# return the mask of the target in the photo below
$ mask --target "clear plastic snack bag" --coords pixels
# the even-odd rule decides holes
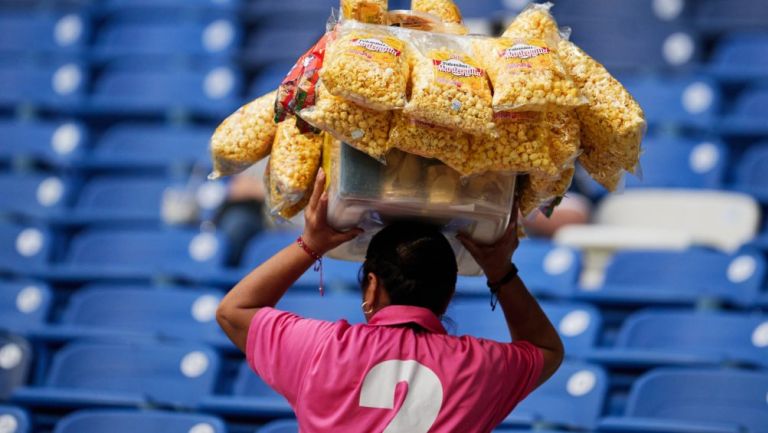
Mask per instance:
[[[270,189],[272,200],[271,213],[278,214],[294,205],[300,204],[304,200],[308,200],[320,165],[324,137],[323,134],[301,133],[297,127],[295,117],[290,117],[279,123],[269,162],[270,184]]]
[[[445,23],[449,23],[462,24],[462,15],[456,4],[451,0],[412,0],[411,5],[411,9],[415,11],[428,13],[438,17]]]
[[[385,23],[388,6],[387,0],[341,0],[340,5],[343,18],[355,20],[365,23],[376,24],[383,24]]]
[[[485,72],[467,50],[457,36],[409,32],[413,34],[412,41],[414,48],[411,58],[413,66],[411,77],[411,96],[403,112],[415,119],[432,124],[465,132],[474,135],[494,135],[492,100],[490,85]]]
[[[388,139],[392,115],[392,111],[375,111],[356,104],[343,98],[337,97],[329,93],[320,81],[316,89],[316,101],[315,105],[304,109],[299,113],[300,117],[312,125],[329,133],[339,140],[343,141],[382,162],[389,149],[389,143]]]
[[[224,120],[216,129],[210,141],[210,149],[213,162],[213,172],[209,175],[209,179],[217,179],[221,177],[238,174],[265,157],[269,155],[277,128],[274,119],[275,92],[274,91],[256,99],[240,108]]]
[[[353,21],[346,21],[338,27],[336,39],[328,45],[320,76],[328,91],[336,96],[344,98],[371,109],[383,111],[403,108],[405,106],[409,69],[405,42],[399,38],[387,27],[363,24]]]

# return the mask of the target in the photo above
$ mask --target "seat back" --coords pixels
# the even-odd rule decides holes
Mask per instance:
[[[114,125],[104,133],[94,151],[94,155],[97,161],[108,161],[112,164],[123,165],[157,165],[168,166],[176,162],[195,162],[209,158],[208,151],[208,145],[212,129],[204,127],[186,127],[182,128],[132,123]]]
[[[0,400],[8,400],[14,389],[24,384],[32,365],[32,350],[28,341],[21,337],[11,334],[0,332]]]
[[[73,189],[70,182],[56,175],[42,174],[19,175],[8,174],[0,176],[0,213],[7,212],[29,216],[49,216],[62,211],[67,205]]]
[[[4,426],[7,433],[28,433],[30,430],[30,425],[29,418],[26,412],[19,408],[11,406],[0,406],[0,426]]]
[[[110,216],[115,215],[118,219],[134,218],[152,218],[159,221],[161,217],[161,209],[164,193],[171,183],[166,178],[130,177],[102,177],[93,179],[85,185],[80,193],[76,211],[80,213],[95,216],[106,215]]]
[[[302,317],[320,320],[331,321],[336,321],[344,319],[353,324],[361,323],[365,323],[365,318],[362,312],[360,295],[331,293],[321,297],[316,293],[290,293],[281,299],[276,308],[295,313]]]
[[[741,34],[737,33],[728,35],[720,39],[714,51],[712,62],[714,71],[727,76],[742,77],[758,76],[768,72],[768,38],[765,34]]]
[[[230,53],[239,44],[240,32],[238,28],[229,18],[219,18],[199,22],[157,19],[153,20],[142,15],[141,19],[116,19],[108,24],[100,34],[96,42],[96,49],[107,56],[136,55],[146,56],[153,55],[177,56],[181,54],[209,56]]]
[[[256,433],[299,433],[299,429],[297,421],[293,420],[278,420],[266,424],[261,427]]]
[[[81,103],[89,81],[88,73],[82,65],[75,63],[67,63],[45,66],[13,63],[0,65],[0,106],[12,106],[25,103],[37,104],[64,108],[77,107]]]
[[[768,85],[761,84],[753,86],[745,90],[737,99],[731,111],[736,117],[747,119],[753,119],[757,121],[762,121],[765,117],[768,105]]]
[[[523,240],[515,256],[515,261],[520,269],[520,274],[528,287],[536,293],[564,297],[568,296],[572,291],[581,269],[581,257],[578,251],[568,247],[555,245],[550,242],[541,240]]]
[[[45,324],[51,305],[52,296],[49,288],[44,284],[37,282],[0,282],[0,328],[9,329],[28,329]]]
[[[634,176],[627,176],[626,181],[627,187],[664,188],[705,188],[716,189],[721,188],[727,161],[727,151],[724,145],[715,141],[683,139],[658,139],[646,139],[643,144],[643,153],[640,160],[642,171],[642,179]]]
[[[42,13],[25,10],[17,11],[5,9],[0,17],[0,26],[3,30],[0,40],[0,52],[9,52],[13,53],[35,51],[73,52],[82,49],[88,38],[89,28],[89,23],[82,14],[74,13]]]
[[[3,138],[3,145],[0,149],[0,159],[9,158],[30,158],[56,164],[65,164],[81,156],[87,146],[88,132],[82,125],[74,122],[37,122],[8,120],[10,121],[0,121],[0,134]]]
[[[12,270],[23,273],[45,266],[48,262],[51,248],[51,236],[47,230],[37,227],[8,224],[0,224],[0,269]]]
[[[220,419],[207,415],[151,411],[83,410],[71,414],[61,419],[57,424],[54,433],[100,433],[109,431],[111,433],[132,433],[136,432],[149,433],[226,433],[226,426]]]
[[[704,29],[724,31],[730,30],[741,31],[748,29],[765,29],[765,23],[768,22],[768,12],[765,7],[765,3],[760,0],[743,0],[739,2],[739,7],[734,9],[732,1],[726,0],[700,0],[695,3],[694,14],[694,18],[697,26]]]
[[[284,398],[270,387],[248,366],[247,362],[242,362],[233,390],[233,395],[240,397],[264,397],[275,398],[283,400]]]
[[[741,186],[756,190],[765,191],[768,196],[768,181],[765,174],[768,169],[768,141],[763,143],[751,146],[744,154],[736,168],[736,183]]]
[[[663,78],[649,77],[625,79],[623,83],[643,108],[648,122],[652,124],[678,124],[699,127],[709,127],[720,111],[722,97],[715,82],[708,78],[692,76],[683,78]]]

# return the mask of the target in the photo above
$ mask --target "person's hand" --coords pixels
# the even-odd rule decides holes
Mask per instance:
[[[492,282],[496,282],[502,279],[509,272],[511,268],[510,264],[514,253],[519,245],[519,241],[517,233],[518,223],[518,207],[517,200],[515,200],[510,223],[507,229],[500,239],[491,245],[480,244],[471,239],[466,233],[458,233],[457,238],[470,253],[484,272],[488,280]]]
[[[304,211],[305,219],[305,225],[302,237],[307,246],[321,256],[340,245],[353,239],[362,233],[362,229],[356,228],[342,232],[336,230],[329,225],[327,221],[328,195],[325,189],[326,177],[324,171],[320,169],[316,178],[313,192],[308,205]]]

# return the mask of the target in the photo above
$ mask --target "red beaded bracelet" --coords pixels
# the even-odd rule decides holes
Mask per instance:
[[[323,281],[323,277],[322,256],[309,247],[300,235],[296,240],[296,242],[300,248],[306,252],[310,257],[316,261],[314,268],[314,271],[320,271],[320,280],[319,291],[322,297],[324,294]]]

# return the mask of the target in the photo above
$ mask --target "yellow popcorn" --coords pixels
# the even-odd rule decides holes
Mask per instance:
[[[269,155],[277,127],[274,120],[275,91],[256,99],[240,108],[224,120],[216,129],[210,141],[210,147],[214,170],[209,177],[215,179],[240,173],[263,158]]]
[[[441,32],[444,33],[456,35],[465,35],[469,34],[469,29],[465,26],[461,24],[457,23],[452,23],[448,22],[443,24],[442,27]]]
[[[505,38],[515,37],[521,35],[526,35],[529,37],[553,41],[559,39],[560,31],[557,23],[552,16],[550,12],[552,6],[551,2],[542,4],[530,4],[515,18],[502,35]]]
[[[513,38],[478,38],[473,41],[473,49],[482,66],[487,72],[493,86],[493,110],[498,111],[544,111],[561,110],[578,106],[586,102],[579,90],[568,75],[555,50],[556,43],[521,35]]]
[[[364,23],[379,24],[384,24],[388,5],[387,0],[341,0],[340,5],[343,18],[356,20]]]
[[[493,116],[491,91],[485,72],[472,57],[468,55],[453,37],[445,35],[431,35],[430,39],[424,38],[413,39],[416,46],[412,57],[413,67],[411,78],[411,96],[404,110],[410,117],[424,122],[458,130],[475,135],[493,135]]]
[[[541,176],[534,173],[524,178],[520,178],[519,193],[519,198],[520,202],[519,206],[521,214],[525,217],[529,216],[535,210],[547,205],[559,197],[563,197],[571,186],[575,171],[575,167],[571,167],[562,171],[558,178],[554,179]]]
[[[303,134],[297,129],[295,117],[290,117],[278,124],[278,128],[269,162],[270,182],[270,188],[275,206],[271,208],[273,214],[300,202],[309,197],[318,170],[321,163],[321,156],[324,138],[322,134],[315,134],[311,133]]]
[[[382,160],[389,149],[388,136],[392,114],[390,111],[374,111],[330,94],[320,81],[316,89],[317,98],[315,105],[303,110],[299,113],[300,117],[312,125],[329,133],[339,140],[343,141],[377,159]]]
[[[462,23],[462,16],[459,9],[452,0],[412,0],[411,5],[411,9],[415,11],[429,13],[439,17],[444,23]]]
[[[549,153],[550,159],[556,168],[560,169],[572,167],[581,152],[580,124],[575,113],[571,111],[565,112],[550,112],[544,114],[544,124],[549,130]]]
[[[350,100],[360,105],[376,110],[387,110],[403,108],[406,102],[406,90],[408,82],[409,66],[405,50],[405,43],[385,27],[369,25],[348,21],[341,26],[337,38],[329,44],[320,73],[320,77],[329,92],[336,96]]]
[[[291,219],[304,209],[309,202],[314,188],[314,183],[310,189],[300,201],[292,204],[278,191],[277,185],[273,182],[272,177],[270,177],[269,162],[264,175],[264,182],[266,186],[265,202],[271,214],[285,220]]]
[[[392,127],[390,131],[389,146],[413,154],[428,158],[438,159],[463,175],[473,174],[472,165],[479,165],[477,161],[478,156],[472,151],[470,136],[459,131],[430,124],[412,119],[401,113],[395,113],[392,122]]]

